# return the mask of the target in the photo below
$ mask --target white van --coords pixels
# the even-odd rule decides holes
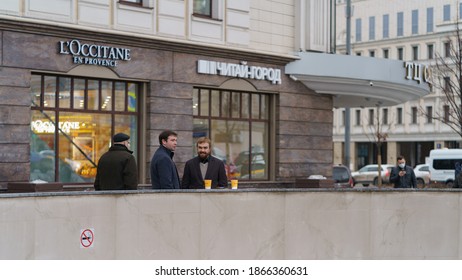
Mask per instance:
[[[455,175],[455,171],[456,167],[462,167],[462,149],[437,149],[435,150],[431,150],[430,153],[429,160],[430,180],[436,182],[445,183],[448,188],[452,188],[454,183]]]

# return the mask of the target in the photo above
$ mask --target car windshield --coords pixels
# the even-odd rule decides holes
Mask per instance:
[[[425,171],[429,172],[429,166],[423,166],[418,170],[421,171]]]
[[[349,179],[349,175],[347,169],[345,168],[338,167],[334,167],[333,172],[333,179],[337,181],[343,180],[347,180]]]
[[[362,168],[358,171],[361,172],[367,172],[369,169],[370,168],[366,166]]]

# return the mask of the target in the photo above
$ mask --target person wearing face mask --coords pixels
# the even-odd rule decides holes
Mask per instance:
[[[412,168],[412,167],[406,165],[406,162],[404,156],[398,156],[397,159],[397,166],[392,169],[390,176],[390,182],[394,183],[394,187],[397,188],[416,188],[417,186],[417,182],[415,174]]]
[[[182,181],[182,188],[188,189],[186,188],[195,189],[204,188],[204,180],[208,179],[212,180],[211,188],[223,188],[227,187],[227,178],[224,163],[219,159],[211,155],[211,142],[209,138],[205,137],[202,137],[197,140],[196,147],[198,156],[191,159],[186,162]]]

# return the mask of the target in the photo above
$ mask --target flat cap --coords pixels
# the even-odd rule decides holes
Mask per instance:
[[[118,133],[113,136],[113,142],[116,143],[126,141],[130,139],[130,136],[127,135],[123,133]]]

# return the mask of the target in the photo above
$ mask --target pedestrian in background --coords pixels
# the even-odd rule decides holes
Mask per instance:
[[[109,150],[100,157],[97,167],[97,172],[94,184],[95,190],[136,190],[138,183],[138,174],[136,161],[133,155],[133,151],[129,150],[130,145],[129,136],[123,133],[118,133],[113,136],[113,143]]]
[[[197,156],[187,161],[185,165],[182,183],[182,188],[186,188],[195,189],[204,188],[204,180],[207,179],[212,180],[212,188],[226,188],[228,180],[226,174],[224,163],[219,159],[211,155],[211,142],[209,138],[205,137],[201,137],[196,141]]]
[[[390,176],[390,182],[394,183],[394,187],[397,188],[416,188],[417,186],[417,182],[415,174],[413,168],[407,165],[404,156],[398,156],[397,159],[397,166],[393,167]]]
[[[462,185],[462,177],[460,178],[459,179],[462,169],[462,165],[460,161],[457,161],[455,164],[455,174],[454,179],[455,177],[454,184],[454,188],[460,188]]]
[[[167,130],[160,133],[159,138],[159,147],[154,154],[151,160],[150,167],[151,182],[153,189],[180,189],[180,182],[178,172],[175,164],[173,161],[174,152],[176,148],[177,144],[177,133]]]

